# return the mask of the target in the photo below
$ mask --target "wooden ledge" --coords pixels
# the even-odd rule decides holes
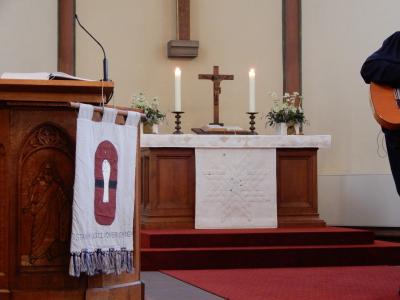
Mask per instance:
[[[99,103],[102,99],[102,93],[106,99],[109,99],[113,92],[114,86],[114,82],[88,81],[66,80],[32,80],[10,79],[0,79],[0,102],[5,101],[52,102],[65,103],[63,102],[77,101],[87,103]]]
[[[198,56],[199,41],[191,40],[170,40],[167,45],[167,49],[168,57],[171,58],[194,58]]]

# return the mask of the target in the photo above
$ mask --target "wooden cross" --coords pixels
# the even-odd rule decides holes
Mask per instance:
[[[213,74],[199,74],[198,77],[200,79],[205,79],[212,80],[213,82],[214,94],[213,92],[214,98],[214,119],[213,123],[210,123],[210,125],[219,125],[223,126],[224,124],[219,122],[219,96],[221,93],[221,89],[220,85],[222,80],[232,80],[234,79],[234,75],[225,75],[219,74],[219,67],[214,65],[213,70]]]

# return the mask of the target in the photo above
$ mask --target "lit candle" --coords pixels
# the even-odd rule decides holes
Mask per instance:
[[[180,68],[177,67],[175,70],[175,111],[180,112],[181,110],[181,72]]]
[[[249,112],[256,112],[255,109],[255,73],[254,69],[250,69],[249,74]]]

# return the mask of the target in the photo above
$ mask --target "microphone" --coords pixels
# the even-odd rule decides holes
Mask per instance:
[[[99,41],[81,24],[78,18],[77,14],[75,14],[75,18],[79,26],[101,47],[104,56],[103,61],[103,81],[109,81],[108,78],[108,60],[107,60],[105,51],[103,47]]]

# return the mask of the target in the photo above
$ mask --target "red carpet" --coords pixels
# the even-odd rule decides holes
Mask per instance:
[[[166,274],[217,295],[232,300],[389,300],[393,299],[399,300],[398,291],[400,283],[400,267],[388,266],[368,266],[366,267],[336,267],[304,268],[254,269],[196,270],[174,270],[162,271]]]

